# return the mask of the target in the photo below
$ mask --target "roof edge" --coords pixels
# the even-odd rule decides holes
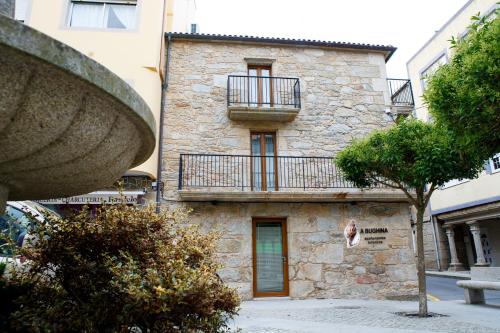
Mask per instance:
[[[332,41],[327,41],[303,39],[280,38],[270,37],[264,37],[240,35],[230,35],[194,33],[166,32],[165,36],[173,39],[203,41],[225,41],[249,43],[255,43],[284,45],[301,46],[324,47],[367,50],[379,51],[385,53],[385,61],[388,61],[397,49],[396,47],[389,45],[376,45],[360,43],[355,43]]]

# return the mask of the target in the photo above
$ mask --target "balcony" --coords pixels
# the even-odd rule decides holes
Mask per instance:
[[[178,188],[181,198],[186,201],[224,201],[247,202],[342,202],[365,201],[407,201],[402,192],[389,187],[379,185],[368,190],[364,190],[357,188],[351,183],[345,180],[335,165],[331,157],[256,156],[255,156],[245,155],[180,154]]]
[[[285,122],[292,121],[296,116],[300,110],[301,106],[300,97],[300,84],[298,78],[275,77],[265,76],[242,76],[233,75],[228,76],[227,89],[227,95],[228,115],[231,120],[248,120]]]
[[[412,89],[410,80],[404,79],[387,79],[390,94],[391,98],[391,111],[397,115],[406,115],[410,114],[413,110],[414,106],[414,101]]]

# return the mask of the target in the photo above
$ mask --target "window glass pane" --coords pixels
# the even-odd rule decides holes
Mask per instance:
[[[29,0],[16,0],[15,3],[15,19],[21,21],[21,22],[25,22],[27,18],[28,10],[28,6]]]
[[[87,3],[73,3],[70,21],[70,26],[74,27],[91,28],[98,28],[102,27],[102,18],[103,4]]]
[[[491,171],[497,172],[495,171],[500,171],[500,154],[499,154],[492,158],[492,164],[493,170]]]
[[[425,89],[427,84],[428,79],[433,75],[438,68],[444,64],[446,64],[446,56],[443,54],[424,71],[423,71],[421,75],[421,79],[423,84],[423,88]]]
[[[19,246],[22,246],[23,240],[25,236],[30,225],[30,220],[28,216],[23,212],[10,206],[7,206],[4,215],[0,215],[0,232],[6,236],[7,236]],[[11,253],[10,249],[5,241],[0,241],[0,254],[6,255],[10,255]]]
[[[274,149],[274,136],[266,133],[265,138],[265,148],[266,150],[265,155],[271,157],[266,157],[266,176],[267,190],[275,190],[275,168],[274,164],[275,160],[274,158],[275,154]]]
[[[257,281],[257,291],[262,292],[280,292],[284,291],[284,278],[283,259],[282,236],[282,229],[280,223],[258,223],[256,226],[256,259]]]
[[[258,98],[258,82],[256,77],[258,74],[256,69],[251,68],[248,71],[250,77],[247,79],[249,80],[248,87],[249,85],[248,92],[248,99],[250,103],[250,106],[254,106],[253,107],[257,106]]]
[[[261,158],[259,157],[252,157],[252,165],[253,171],[252,169],[253,177],[253,186],[254,190],[261,190],[262,183],[261,172]],[[252,135],[251,137],[251,141],[252,155],[255,156],[259,156],[262,154],[260,144],[260,135],[256,134],[258,135]]]
[[[106,26],[107,28],[128,29],[133,29],[135,26],[135,18],[136,6],[134,5],[110,4],[106,4],[105,14]]]

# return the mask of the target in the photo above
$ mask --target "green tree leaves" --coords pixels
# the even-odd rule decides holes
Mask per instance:
[[[469,32],[464,39],[452,42],[454,53],[450,63],[439,68],[429,81],[424,96],[427,105],[437,124],[446,128],[453,137],[454,142],[460,145],[463,153],[472,156],[480,156],[484,161],[500,151],[500,17],[489,21],[479,15],[473,16],[473,22],[469,27]]]

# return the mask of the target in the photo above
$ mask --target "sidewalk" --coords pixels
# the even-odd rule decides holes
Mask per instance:
[[[448,271],[426,271],[426,275],[429,276],[446,277],[458,279],[470,280],[471,276],[469,271],[450,272]]]
[[[402,332],[406,333],[441,332],[464,332],[485,333],[500,332],[499,307],[483,305],[467,305],[462,301],[451,301],[429,302],[429,311],[447,316],[430,318],[409,318],[396,315],[397,311],[418,311],[418,302],[354,300],[330,299],[328,300],[283,300],[253,301],[243,302],[239,316],[235,319],[234,328],[240,328],[242,333],[334,333],[393,333]]]

